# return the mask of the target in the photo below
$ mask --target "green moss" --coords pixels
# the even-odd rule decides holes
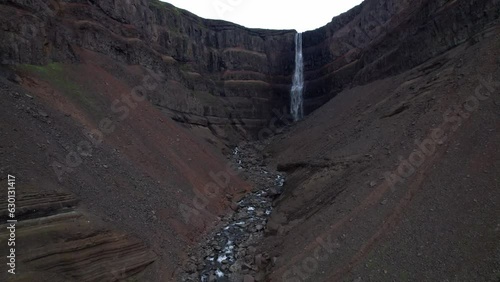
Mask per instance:
[[[22,71],[25,71],[36,75],[50,84],[69,98],[73,102],[79,105],[92,116],[97,117],[100,111],[96,104],[86,92],[82,86],[72,81],[65,68],[61,63],[51,63],[46,65],[34,65],[24,64],[17,67]]]
[[[26,64],[20,65],[21,70],[26,70],[32,72],[33,72],[44,75],[50,75],[54,73],[55,72],[62,72],[63,68],[61,64],[57,63],[51,63],[47,65],[32,65]]]

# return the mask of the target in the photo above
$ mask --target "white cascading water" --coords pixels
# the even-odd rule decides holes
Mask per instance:
[[[303,71],[304,65],[303,65],[302,42],[302,33],[297,33],[295,36],[295,70],[293,78],[293,82],[291,90],[291,101],[290,110],[295,122],[303,118],[303,98],[304,78]]]

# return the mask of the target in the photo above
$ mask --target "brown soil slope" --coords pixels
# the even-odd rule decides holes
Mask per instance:
[[[137,273],[153,261],[157,261],[147,273],[151,281],[167,281],[172,279],[179,260],[185,256],[185,248],[198,240],[218,222],[218,215],[225,213],[233,196],[237,197],[251,186],[236,177],[218,178],[210,174],[221,172],[229,176],[231,171],[223,157],[214,147],[167,117],[142,96],[141,91],[160,91],[164,82],[141,67],[118,63],[104,56],[88,51],[80,50],[80,64],[53,63],[44,66],[22,65],[2,69],[2,105],[5,109],[1,114],[2,179],[9,173],[17,177],[19,207],[26,209],[22,217],[30,220],[19,227],[21,245],[41,253],[35,257],[20,256],[22,273],[53,273],[58,280],[99,281],[112,280],[111,273],[119,265],[119,275],[124,278]],[[55,207],[46,206],[44,199],[51,193],[69,194],[81,201],[79,205],[59,195],[46,201]],[[42,222],[59,222],[54,227],[34,228]],[[85,229],[73,219],[80,218],[86,213]],[[35,208],[29,209],[22,199],[29,196]],[[214,187],[218,179],[228,184]],[[105,243],[100,237],[106,238],[115,244]],[[69,213],[76,209],[76,215],[69,218]],[[128,239],[123,233],[131,235],[137,239]],[[2,243],[2,251],[8,245]]]

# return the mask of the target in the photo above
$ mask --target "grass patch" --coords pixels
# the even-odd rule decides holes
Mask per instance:
[[[66,96],[73,102],[80,106],[90,114],[95,117],[100,111],[96,103],[86,92],[82,86],[72,81],[62,64],[58,63],[52,63],[45,65],[34,65],[24,64],[17,67],[22,71],[28,72],[36,75],[50,84]]]

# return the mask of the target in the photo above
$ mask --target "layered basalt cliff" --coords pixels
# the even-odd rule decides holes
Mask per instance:
[[[19,1],[3,1],[2,39],[0,44],[2,64],[45,64],[52,61],[77,62],[82,60],[77,49],[81,48],[105,54],[113,59],[130,64],[135,64],[166,73],[168,83],[163,91],[150,95],[149,99],[177,121],[208,128],[219,137],[233,142],[265,125],[273,115],[273,109],[288,107],[289,91],[294,63],[294,31],[248,29],[228,22],[202,19],[188,12],[157,0],[111,1]],[[370,0],[335,18],[326,26],[304,33],[304,56],[306,76],[305,111],[309,113],[333,97],[344,88],[364,83],[409,69],[465,41],[497,17],[496,1],[415,1]]]
[[[316,30],[304,33],[304,55],[306,83],[305,104],[306,114],[322,105],[346,87],[365,84],[371,81],[399,73],[422,63],[464,42],[488,26],[499,16],[498,1],[453,1],[449,0],[431,1],[424,0],[410,1],[380,0],[368,0],[349,11],[333,19],[331,23]]]
[[[80,53],[81,49],[102,53],[118,61],[159,71],[166,75],[167,86],[162,90],[150,95],[149,99],[177,121],[207,127],[220,136],[230,138],[224,135],[238,132],[247,137],[252,130],[261,127],[271,118],[272,109],[287,105],[291,71],[293,71],[294,31],[279,31],[250,29],[223,21],[206,20],[166,3],[155,0],[113,1],[2,1],[2,28],[0,48],[2,52],[0,60],[1,64],[46,64],[53,61],[77,63],[85,60]]]

